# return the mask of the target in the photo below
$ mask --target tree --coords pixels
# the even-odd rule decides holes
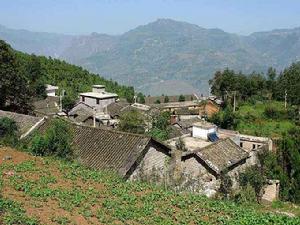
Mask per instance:
[[[119,130],[126,132],[141,134],[144,134],[145,132],[145,128],[146,126],[144,117],[141,113],[136,110],[132,110],[127,112],[126,112],[120,116]]]
[[[12,48],[3,41],[0,40],[0,109],[6,108],[6,109],[23,113],[27,113],[32,107],[30,103],[31,98],[30,91],[26,77],[20,72],[19,68],[20,68],[16,58],[16,56]]]
[[[64,158],[73,158],[73,153],[71,145],[72,139],[72,133],[71,128],[67,122],[61,119],[53,119],[50,123],[49,127],[43,136],[39,135],[35,136],[32,141],[30,149],[34,154],[39,155],[45,156],[50,155],[56,156]]]
[[[46,88],[44,78],[45,77],[44,72],[42,68],[40,60],[36,55],[32,54],[29,58],[29,59],[26,65],[26,69],[27,75],[30,85],[30,89],[32,92],[32,96],[38,98],[45,98],[46,96]]]
[[[184,95],[180,95],[178,101],[180,102],[184,102],[185,100],[185,96]]]
[[[67,113],[73,108],[76,103],[76,97],[69,95],[65,95],[63,99],[62,100],[62,104],[63,110]]]
[[[168,139],[170,130],[169,131],[170,119],[170,113],[168,112],[163,112],[158,115],[155,115],[152,120],[152,127],[149,133],[151,136],[156,138],[160,140],[164,140]]]
[[[167,96],[165,96],[164,101],[164,103],[168,103],[169,101],[169,97]]]
[[[158,98],[155,102],[155,104],[160,104],[161,102]]]
[[[227,106],[224,110],[220,111],[219,112],[214,114],[210,119],[209,117],[209,121],[215,124],[224,129],[235,129],[238,123],[238,119],[235,113],[233,112],[231,107],[229,106]]]
[[[248,167],[244,172],[239,175],[239,181],[241,186],[245,188],[247,185],[251,185],[254,189],[257,197],[258,199],[260,196],[261,191],[266,182],[266,179],[261,171],[261,170],[262,169],[257,166],[251,166],[253,167]]]
[[[16,124],[14,120],[10,118],[6,117],[2,117],[4,118],[0,118],[0,143],[3,143],[4,145],[15,146],[18,142],[18,129]]]
[[[138,101],[138,103],[145,104],[145,97],[140,91],[137,95]]]

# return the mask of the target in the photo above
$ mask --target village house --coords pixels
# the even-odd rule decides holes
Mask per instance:
[[[80,93],[80,102],[82,102],[96,109],[96,111],[101,111],[103,112],[108,105],[117,101],[118,95],[114,93],[110,93],[105,91],[105,86],[103,85],[93,85],[92,90],[92,92]]]
[[[59,101],[60,103],[59,97],[55,96],[48,96],[44,99],[40,99],[33,102],[34,112],[35,115],[38,116],[52,116],[56,115],[60,112]]]
[[[154,176],[155,172],[155,182],[161,182],[166,172],[166,163],[169,159],[171,155],[171,149],[166,145],[150,137],[142,135],[134,134],[101,128],[97,128],[70,123],[73,134],[72,146],[74,147],[77,160],[82,164],[91,168],[102,170],[111,170],[116,172],[125,179],[130,180],[151,180]],[[43,134],[49,125],[48,121],[38,128]]]
[[[52,116],[57,115],[60,111],[60,99],[57,95],[57,93],[59,89],[59,87],[47,84],[46,87],[46,98],[42,99],[35,100],[33,103],[34,110],[34,114],[37,116]]]
[[[6,117],[11,119],[15,121],[18,128],[19,134],[19,138],[22,139],[26,137],[34,131],[40,125],[45,122],[45,118],[32,116],[22,114],[6,111],[0,110],[0,118],[2,118]]]
[[[212,100],[208,99],[204,105],[203,104],[203,109],[200,109],[199,111],[199,115],[203,117],[211,118],[212,116],[220,111],[220,104],[219,104]]]
[[[46,87],[46,92],[47,96],[53,96],[51,97],[56,96],[57,92],[59,89],[59,87],[55,86],[54,86],[47,84]]]
[[[180,190],[185,190],[212,196],[219,190],[221,180],[221,174],[225,172],[230,176],[234,184],[234,188],[238,187],[237,175],[248,166],[253,164],[256,160],[248,160],[253,156],[238,145],[232,134],[227,135],[223,132],[221,140],[216,135],[217,127],[212,124],[206,123],[202,121],[195,124],[192,130],[193,135],[188,134],[180,137],[184,143],[185,149],[176,158],[176,152],[178,153],[176,142],[179,138],[168,140],[165,144],[148,136],[134,134],[101,128],[81,125],[74,123],[70,123],[72,134],[72,145],[75,152],[76,159],[82,164],[92,168],[101,170],[104,169],[116,171],[121,176],[125,179],[133,181],[137,180],[141,180],[170,185]],[[15,120],[20,128],[21,138],[26,137],[36,129],[43,134],[49,125],[50,119],[41,118],[8,112],[0,111],[0,116],[3,117],[7,116]],[[176,182],[177,177],[176,173],[180,175],[180,182]]]
[[[229,176],[233,184],[232,189],[238,189],[239,185],[238,178],[239,174],[244,171],[248,167],[258,163],[258,158],[257,153],[259,149],[252,151],[248,151],[240,147],[240,138],[238,132],[220,129],[215,125],[204,121],[193,123],[191,132],[182,136],[171,139],[165,143],[176,149],[179,141],[183,143],[184,149],[179,149],[183,152],[178,156],[182,158],[176,161],[177,172],[179,171],[180,184],[178,188],[185,190],[201,193],[210,196],[215,195],[219,190],[221,182],[221,176],[224,172]]]

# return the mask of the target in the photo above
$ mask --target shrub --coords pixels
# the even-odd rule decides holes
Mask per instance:
[[[178,101],[180,102],[184,102],[185,100],[185,96],[184,95],[180,95]]]
[[[168,112],[163,112],[161,113],[153,116],[152,119],[152,127],[149,133],[151,136],[156,138],[160,140],[167,140],[169,136],[170,131],[169,127],[170,123],[170,113]]]
[[[252,186],[253,187],[256,194],[256,197],[259,198],[262,187],[265,185],[266,180],[262,173],[261,172],[260,168],[257,166],[251,166],[253,167],[248,167],[244,172],[239,175],[239,179],[240,185],[244,188],[248,185]]]
[[[232,181],[230,177],[227,173],[227,171],[224,171],[221,175],[220,179],[221,181],[219,192],[223,195],[224,198],[228,198],[230,195],[232,191]]]
[[[31,149],[30,149],[32,153],[36,155],[43,156],[47,155],[48,145],[48,144],[45,138],[43,137],[45,136],[37,135],[33,138],[31,145]]]
[[[253,187],[248,183],[248,184],[239,191],[234,197],[235,201],[238,203],[244,203],[248,204],[249,203],[253,203],[257,202],[256,192],[255,191]]]
[[[277,109],[272,106],[267,106],[264,111],[264,114],[267,118],[272,119],[278,119],[280,117],[280,113]]]
[[[126,132],[136,133],[139,134],[144,134],[145,132],[145,126],[146,128],[145,120],[143,114],[136,110],[132,110],[132,111],[125,112],[125,113],[121,115],[120,119],[119,130]]]
[[[33,138],[30,149],[32,153],[45,156],[46,155],[52,155],[64,158],[68,158],[72,157],[73,154],[71,146],[72,137],[71,133],[71,129],[69,125],[66,121],[59,119],[54,119],[50,124],[49,128],[46,131],[44,136],[42,136],[38,135]]]
[[[14,120],[7,117],[4,117],[0,119],[0,143],[11,146],[16,146],[18,142],[18,129],[16,124]]]

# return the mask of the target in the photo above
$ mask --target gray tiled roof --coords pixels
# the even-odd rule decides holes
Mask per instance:
[[[142,154],[144,154],[147,146],[150,142],[163,145],[147,136],[129,133],[122,132],[114,130],[109,130],[101,128],[96,128],[70,123],[73,134],[73,140],[72,145],[75,151],[75,153],[80,163],[89,167],[96,169],[110,169],[118,172],[123,178],[129,170]],[[42,134],[47,129],[49,122],[42,125],[39,129]]]
[[[53,115],[59,112],[59,97],[55,96],[48,96],[44,99],[35,101],[34,103],[33,101],[34,110],[37,114],[44,115]]]
[[[217,174],[219,174],[223,171],[237,164],[243,160],[247,158],[248,158],[249,154],[244,150],[237,145],[229,138],[228,138],[216,142],[203,148],[195,150],[191,152],[184,155],[193,154],[197,156],[211,169]]]
[[[74,139],[73,144],[77,150],[76,151],[79,157],[79,161],[83,164],[96,169],[111,169],[119,172],[120,175],[124,176],[146,147],[152,138],[144,136],[120,132],[112,131],[96,128],[81,126],[73,126],[74,130]]]
[[[0,118],[7,117],[13,119],[16,123],[18,127],[20,135],[24,134],[31,129],[34,125],[38,123],[42,118],[38,117],[31,116],[22,114],[14,113],[15,112],[4,111],[0,110]]]
[[[115,103],[112,103],[107,106],[107,110],[108,114],[112,116],[113,117],[118,116],[122,115],[121,114],[122,109],[130,105],[129,103],[117,102],[113,102]]]

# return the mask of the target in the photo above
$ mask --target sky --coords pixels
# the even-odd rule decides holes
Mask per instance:
[[[205,28],[219,28],[228,32],[246,35],[253,32],[270,30],[280,28],[287,28],[300,27],[300,0],[0,0],[0,24],[11,28],[71,34],[88,34],[94,32],[112,34],[121,34],[140,25],[143,25],[161,18],[166,18],[193,23]]]

